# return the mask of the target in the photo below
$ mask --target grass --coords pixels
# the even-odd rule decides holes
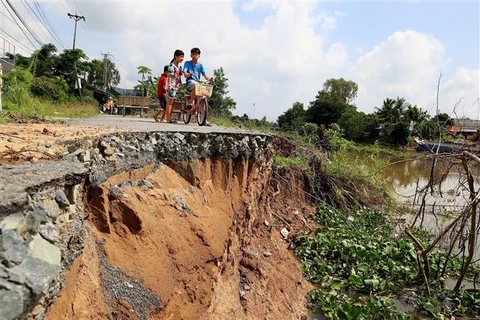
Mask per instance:
[[[3,109],[4,114],[10,113],[29,118],[85,118],[93,116],[99,113],[98,107],[96,105],[89,102],[76,101],[57,104],[49,101],[32,97],[28,97],[19,103],[14,103],[8,100],[4,102]],[[6,116],[0,116],[0,122],[6,122],[8,121]]]
[[[274,158],[273,166],[296,166],[306,170],[310,169],[307,159],[300,157],[284,157],[277,155]]]

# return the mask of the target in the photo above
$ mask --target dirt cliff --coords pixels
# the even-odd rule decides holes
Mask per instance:
[[[312,287],[302,278],[300,265],[288,248],[287,238],[296,231],[307,227],[309,217],[314,211],[304,191],[302,173],[290,170],[277,171],[271,167],[271,160],[269,156],[254,160],[232,159],[214,160],[207,159],[147,166],[141,169],[113,176],[99,186],[88,188],[84,197],[84,205],[88,214],[83,253],[73,264],[67,273],[65,285],[58,300],[49,309],[46,319],[307,319],[306,294]]]

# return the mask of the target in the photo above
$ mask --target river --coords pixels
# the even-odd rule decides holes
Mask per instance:
[[[469,203],[469,194],[465,171],[459,161],[452,158],[437,159],[433,176],[434,182],[433,188],[423,193],[417,192],[428,184],[430,176],[433,158],[422,157],[422,154],[414,153],[410,159],[401,159],[385,154],[381,156],[390,163],[380,172],[383,180],[390,188],[393,196],[397,201],[404,204],[418,212],[425,194],[425,212],[424,219],[416,219],[415,225],[436,235],[458,215]],[[470,169],[474,177],[475,189],[478,190],[480,186],[480,164],[472,161]],[[406,225],[411,225],[415,220],[416,214],[401,215]],[[476,259],[480,258],[480,250],[479,241],[476,243]]]

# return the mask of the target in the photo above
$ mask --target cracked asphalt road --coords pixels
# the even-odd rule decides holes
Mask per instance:
[[[162,123],[158,123],[153,120],[153,118],[141,118],[137,116],[125,116],[125,117],[118,115],[98,115],[96,116],[84,119],[75,119],[67,121],[66,124],[77,126],[88,126],[124,129],[128,130],[151,131],[193,132],[206,133],[237,133],[258,134],[258,132],[239,128],[227,128],[214,125],[210,126],[200,126],[194,122],[187,125],[182,122],[176,124]]]

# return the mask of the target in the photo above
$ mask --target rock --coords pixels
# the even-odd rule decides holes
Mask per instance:
[[[18,213],[7,216],[0,224],[0,228],[4,231],[7,230],[14,230],[19,231],[24,228],[23,227],[25,223],[25,219],[23,215],[24,214]]]
[[[115,185],[111,185],[109,189],[109,197],[113,198],[114,199],[118,199],[122,197],[124,193],[123,192],[119,186]]]
[[[290,232],[285,228],[282,228],[280,232],[285,239],[287,239]]]
[[[84,149],[80,148],[76,150],[72,153],[72,154],[76,156],[81,155],[86,153],[86,151]]]
[[[66,188],[67,194],[66,194],[70,204],[72,204],[72,205],[76,203],[80,196],[80,186],[79,184],[75,184],[77,185],[69,186]]]
[[[139,181],[138,184],[139,187],[144,186],[148,189],[152,189],[154,188],[152,184],[148,181],[144,179],[143,179]]]
[[[46,308],[41,305],[42,304],[37,304],[31,313],[31,315],[35,316],[36,317],[40,316],[45,314]]]
[[[157,140],[155,138],[151,138],[151,141],[152,145],[156,145],[157,144]]]
[[[48,264],[60,267],[61,259],[61,252],[59,248],[53,245],[38,235],[35,235],[29,245],[29,254],[34,258],[45,261]]]
[[[243,286],[244,290],[248,291],[249,290],[251,289],[251,286],[247,284],[244,284]]]
[[[34,211],[29,211],[26,216],[26,231],[27,231],[31,234],[35,234],[38,230],[39,227],[41,223],[44,223],[48,221],[47,214],[45,210],[41,207],[36,207],[32,210]]]
[[[107,148],[103,150],[103,154],[106,156],[110,156],[114,155],[115,151],[113,148],[107,147],[109,148]]]
[[[13,283],[6,280],[4,279],[6,278],[0,278],[0,290],[3,289],[9,290],[13,290],[15,286]]]
[[[70,203],[68,199],[63,190],[57,190],[56,194],[55,195],[55,199],[58,204],[60,208],[64,209],[70,206]]]
[[[8,278],[8,274],[3,265],[0,264],[0,278],[6,278],[4,279]]]
[[[91,154],[96,155],[100,154],[100,150],[98,148],[94,148],[92,149],[91,150]]]
[[[70,154],[68,154],[64,156],[63,155],[62,159],[68,161],[72,162],[76,162],[76,163],[80,162],[76,155]]]
[[[138,151],[138,149],[136,147],[128,145],[123,146],[126,148],[124,149],[129,149],[131,151]]]
[[[185,138],[186,137],[182,134],[177,132],[177,133],[174,134],[174,138],[175,137],[183,142],[183,141]]]
[[[57,242],[59,239],[59,233],[57,228],[54,224],[50,223],[48,223],[45,225],[40,226],[39,231],[40,235],[45,239],[53,243]]]
[[[264,251],[263,254],[265,257],[269,257],[272,256],[272,253],[268,251]]]
[[[126,157],[125,156],[125,154],[118,152],[117,155],[118,156],[122,158]]]
[[[56,201],[47,201],[43,203],[43,206],[47,214],[47,216],[53,219],[56,219],[60,213],[61,211]]]
[[[61,268],[59,265],[52,265],[45,261],[31,256],[27,256],[27,258],[23,261],[21,265],[13,267],[12,271],[24,275],[26,279],[26,283],[31,290],[34,295],[40,295],[47,291],[48,287],[57,276]],[[51,246],[49,243],[42,239]]]
[[[114,154],[110,156],[106,156],[105,159],[109,161],[116,161],[116,154]]]
[[[89,162],[91,159],[91,154],[90,150],[88,150],[84,153],[79,155],[79,157],[78,157],[81,162]]]
[[[109,146],[105,141],[101,141],[99,145],[100,145],[100,147],[104,149],[109,148]]]
[[[20,291],[14,290],[5,291],[0,289],[0,305],[2,306],[0,309],[0,319],[5,320],[11,320],[15,319],[24,313],[24,304],[23,300],[22,295]]]
[[[26,280],[25,277],[21,274],[19,270],[10,269],[6,270],[6,271],[8,275],[8,280],[11,282],[18,284],[24,284]]]
[[[0,238],[2,240],[0,243],[0,256],[1,260],[6,260],[8,266],[12,266],[12,264],[18,264],[22,262],[25,258],[27,254],[27,251],[23,239],[13,230],[4,230]]]

